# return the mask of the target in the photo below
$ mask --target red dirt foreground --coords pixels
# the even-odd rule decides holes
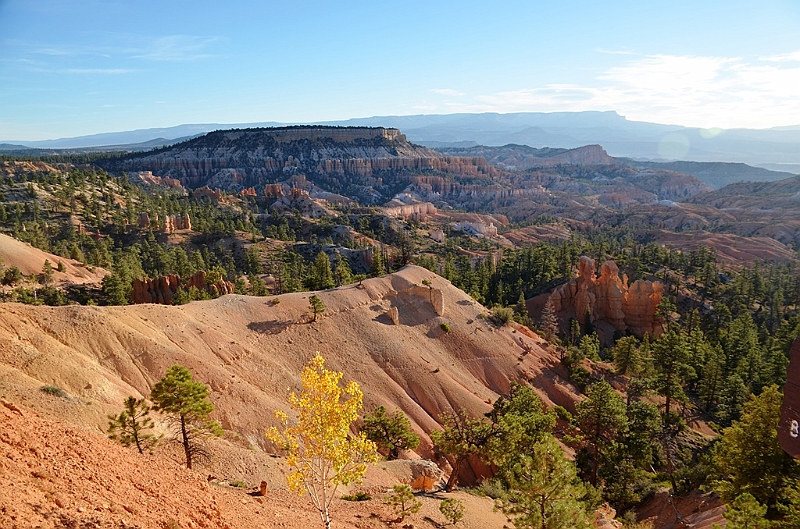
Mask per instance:
[[[114,527],[121,528],[168,528],[317,527],[321,524],[307,499],[284,490],[269,491],[266,497],[255,497],[242,490],[211,484],[201,475],[168,460],[139,454],[92,433],[52,421],[47,421],[10,403],[0,401],[0,527],[5,529]],[[374,502],[368,507],[338,501],[334,509],[335,526],[341,528],[364,528],[383,527],[390,516],[384,505]]]
[[[96,434],[58,422],[43,419],[32,412],[0,399],[0,529],[56,528],[184,529],[189,528],[319,528],[323,526],[308,497],[282,489],[270,489],[263,498],[255,492],[210,482],[202,475],[165,458],[139,454]],[[365,487],[374,499],[362,502],[334,501],[332,509],[333,525],[336,529],[373,529],[400,526],[390,523],[396,517],[382,501],[384,493],[396,480],[384,462],[369,470]],[[439,502],[446,497],[460,499],[466,506],[466,517],[458,525],[463,529],[499,529],[507,521],[502,514],[494,512],[492,501],[459,491],[449,494],[441,493],[421,495],[423,509],[405,522],[421,529],[442,527],[447,522],[438,511]]]

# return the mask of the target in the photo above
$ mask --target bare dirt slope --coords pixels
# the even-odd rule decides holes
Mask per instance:
[[[76,284],[99,283],[108,272],[100,268],[89,269],[80,262],[54,255],[43,251],[4,234],[0,234],[0,257],[5,267],[16,266],[26,276],[41,274],[45,260],[49,260],[54,270],[53,280],[57,284]],[[66,269],[63,273],[55,270],[58,262],[64,263]]]
[[[0,524],[4,529],[55,528],[177,528],[323,527],[307,496],[303,497],[285,490],[269,490],[265,497],[256,496],[254,492],[208,482],[205,477],[165,458],[142,455],[122,447],[99,435],[55,421],[44,420],[32,412],[8,402],[0,401]],[[466,529],[489,529],[502,527],[505,517],[493,512],[491,500],[459,493],[420,496],[424,509],[410,521],[420,528],[438,527],[446,521],[438,511],[439,500],[446,496],[459,498],[466,505],[466,519],[460,525]],[[369,502],[335,501],[331,512],[337,529],[384,529],[394,517],[378,492]]]
[[[299,373],[317,349],[328,359],[328,366],[359,382],[364,391],[366,412],[378,405],[403,409],[424,439],[419,452],[430,455],[428,435],[440,413],[460,408],[476,414],[486,411],[499,394],[507,392],[511,381],[528,378],[547,402],[571,407],[577,395],[556,360],[537,336],[508,327],[498,329],[481,316],[487,311],[448,282],[422,268],[410,266],[395,274],[338,289],[318,293],[327,310],[314,322],[309,322],[308,293],[286,294],[272,299],[231,295],[207,302],[195,302],[179,307],[152,305],[117,307],[37,307],[18,304],[0,304],[0,394],[42,413],[100,431],[106,426],[106,414],[118,411],[126,395],[145,396],[171,365],[178,363],[190,368],[197,379],[211,386],[216,418],[226,430],[237,432],[243,447],[265,449],[264,427],[273,424],[273,410],[286,408],[287,391],[299,387]],[[435,313],[429,289],[419,286],[424,278],[442,292],[444,315]],[[39,390],[44,385],[59,386],[71,396],[67,399],[53,398]],[[399,325],[394,325],[386,311],[396,307]],[[441,329],[442,322],[449,326],[450,333]]]

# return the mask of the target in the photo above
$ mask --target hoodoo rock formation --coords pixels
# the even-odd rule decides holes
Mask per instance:
[[[164,233],[171,233],[177,230],[192,230],[191,220],[188,214],[182,214],[166,215],[164,219],[163,225],[160,224],[158,214],[151,219],[147,212],[140,212],[138,216],[137,223],[140,228],[148,229],[154,227],[157,229],[160,227]]]
[[[609,343],[615,331],[629,332],[641,338],[646,334],[656,337],[663,331],[661,319],[655,315],[663,294],[663,284],[639,279],[629,286],[627,275],[620,277],[617,265],[612,261],[607,261],[599,268],[599,276],[596,275],[596,262],[590,258],[583,255],[579,261],[577,277],[552,292],[532,299],[529,304],[531,315],[538,320],[545,304],[549,298],[557,315],[562,331],[568,331],[570,319],[575,319],[583,324],[588,314],[603,343]]]
[[[171,305],[175,295],[179,288],[187,291],[192,287],[208,292],[213,297],[234,293],[234,284],[224,279],[214,284],[207,284],[205,271],[199,271],[184,281],[176,274],[160,277],[153,279],[135,279],[133,285],[133,304],[152,303]]]
[[[423,218],[430,215],[436,215],[438,211],[434,204],[429,202],[395,205],[396,201],[392,201],[384,209],[384,215],[391,217],[403,217],[404,219],[415,218]]]

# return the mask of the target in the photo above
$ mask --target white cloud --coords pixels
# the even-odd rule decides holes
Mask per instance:
[[[637,54],[633,51],[627,50],[613,50],[602,48],[597,48],[594,50],[600,53],[614,55],[633,55]]]
[[[59,73],[72,74],[89,74],[112,75],[126,74],[135,72],[136,70],[131,69],[117,68],[71,68],[67,69],[58,70]]]
[[[548,84],[540,87],[501,92],[476,97],[473,102],[460,105],[451,103],[447,109],[453,111],[493,111],[497,112],[546,111],[616,110],[630,119],[708,128],[713,127],[731,128],[740,127],[756,128],[800,124],[800,66],[789,60],[763,59],[746,60],[736,57],[654,55],[634,59],[610,68],[597,77],[592,86],[577,84]]]
[[[133,52],[132,58],[144,59],[158,61],[191,61],[215,57],[215,55],[207,52],[207,48],[212,44],[222,39],[218,37],[204,37],[184,35],[171,35],[158,38],[153,41],[143,50]]]
[[[465,95],[464,93],[453,89],[446,88],[442,89],[431,89],[430,92],[435,93],[440,95],[453,96],[461,96]]]
[[[765,58],[766,61],[779,62],[789,62],[787,61],[796,62],[800,62],[800,50],[794,52],[772,56]]]

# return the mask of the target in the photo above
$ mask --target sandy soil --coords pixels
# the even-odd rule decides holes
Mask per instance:
[[[98,283],[110,272],[100,268],[89,269],[82,263],[45,252],[4,234],[0,234],[0,257],[5,267],[16,266],[26,276],[41,274],[45,260],[49,260],[54,270],[53,280],[56,285]],[[59,261],[65,264],[65,269],[63,273],[55,270]]]
[[[75,527],[170,528],[323,527],[307,496],[302,497],[283,488],[271,487],[263,498],[254,490],[235,488],[216,481],[209,482],[201,470],[191,471],[164,457],[138,454],[94,433],[55,421],[44,420],[32,412],[4,400],[0,405],[0,527],[11,529]],[[396,516],[383,501],[384,493],[393,481],[391,474],[379,466],[370,471],[368,482],[360,488],[370,492],[374,499],[363,502],[334,501],[332,509],[333,526],[340,529],[390,527]],[[419,494],[423,509],[403,522],[418,527],[442,527],[446,521],[438,511],[439,502],[445,497],[455,497],[465,504],[466,516],[459,526],[470,529],[502,528],[505,517],[492,511],[492,500],[457,491],[451,494]]]

